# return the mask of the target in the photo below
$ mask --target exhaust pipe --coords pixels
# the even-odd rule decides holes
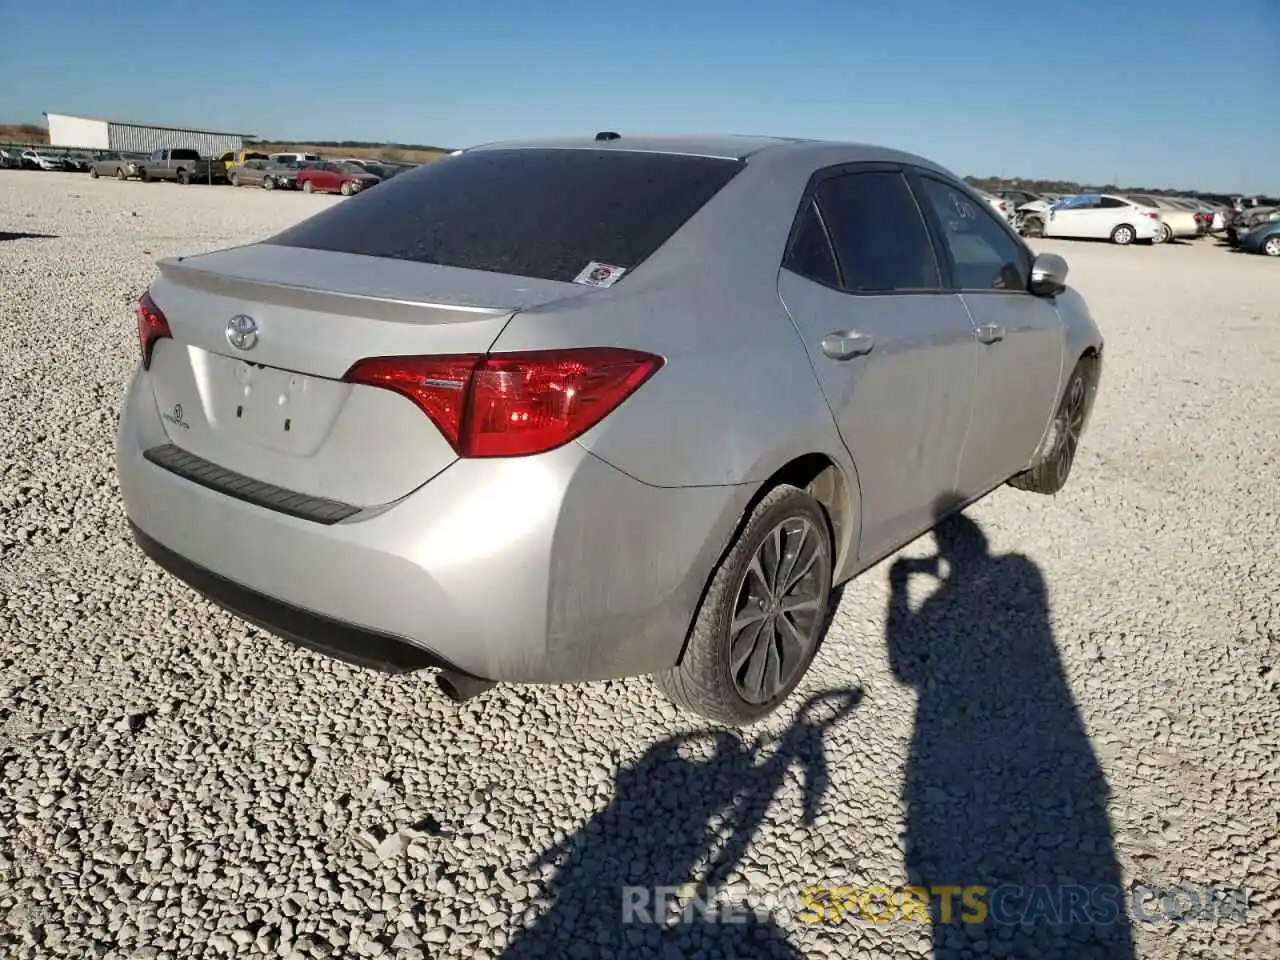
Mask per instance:
[[[436,677],[436,682],[439,689],[455,702],[461,703],[487,691],[496,685],[496,681],[479,679],[448,671],[440,671]]]

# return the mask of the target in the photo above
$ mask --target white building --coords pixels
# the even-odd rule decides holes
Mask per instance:
[[[254,139],[251,135],[127,121],[85,117],[53,113],[44,113],[48,124],[50,146],[135,153],[147,153],[160,148],[177,148],[194,149],[205,156],[216,156],[243,148],[245,139]]]

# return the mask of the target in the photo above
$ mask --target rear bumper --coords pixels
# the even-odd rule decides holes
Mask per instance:
[[[571,682],[653,673],[676,661],[707,578],[751,496],[750,486],[658,488],[635,481],[574,443],[540,457],[457,462],[396,503],[327,526],[224,495],[147,460],[144,451],[167,442],[145,374],[139,373],[130,385],[117,441],[117,469],[125,508],[140,546],[159,565],[231,611],[283,637],[354,662],[398,670],[436,665],[490,681]]]
[[[135,541],[146,556],[162,568],[220,606],[241,618],[298,645],[362,666],[397,673],[428,667],[458,670],[456,666],[414,646],[405,639],[365,629],[292,606],[245,587],[189,561],[152,538],[130,521],[130,528]]]

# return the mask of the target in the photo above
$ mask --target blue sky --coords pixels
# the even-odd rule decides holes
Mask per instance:
[[[962,174],[1041,177],[1280,194],[1280,0],[1073,0],[1059,4],[1004,0],[862,0],[580,2],[380,0],[171,0],[132,4],[115,0],[0,0],[6,54],[0,58],[0,122],[38,121],[45,110],[243,131],[273,138],[368,139],[460,146],[497,139],[610,130],[768,133],[856,140],[915,150]]]

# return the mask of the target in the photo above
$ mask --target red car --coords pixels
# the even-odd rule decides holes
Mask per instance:
[[[296,179],[297,187],[308,193],[317,192],[335,192],[348,196],[381,182],[379,178],[358,165],[346,163],[322,162],[308,165],[299,170]]]

